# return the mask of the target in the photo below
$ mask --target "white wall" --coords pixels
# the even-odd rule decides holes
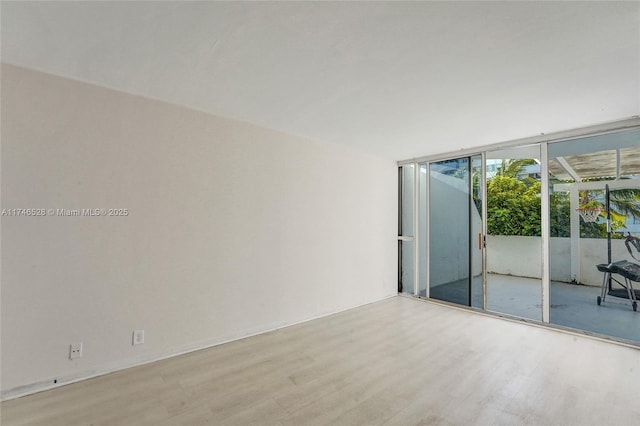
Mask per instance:
[[[128,208],[128,217],[2,217],[2,390],[5,397],[51,385],[55,377],[63,382],[244,336],[382,299],[396,293],[397,168],[394,161],[369,156],[340,146],[317,143],[236,121],[3,64],[2,69],[2,208]],[[69,343],[83,341],[84,358],[68,360]],[[146,344],[132,347],[131,334],[134,329],[146,329]]]
[[[477,234],[482,230],[482,222],[478,210],[472,205],[471,229],[469,231],[469,194],[468,183],[461,179],[442,174],[432,174],[430,181],[430,199],[428,204],[430,208],[430,233],[428,237],[433,243],[430,253],[431,268],[430,273],[431,287],[459,280],[469,276],[469,256],[467,250],[460,250],[461,247],[468,247],[471,243],[474,259],[472,271],[474,275],[481,272],[481,254],[477,247]],[[480,259],[480,264],[476,261]]]
[[[541,237],[503,236],[489,236],[487,238],[487,272],[535,278],[541,278]],[[607,239],[580,238],[580,244],[581,257],[580,268],[581,275],[580,282],[587,285],[600,286],[603,278],[602,273],[597,271],[596,264],[607,263]],[[550,238],[550,272],[551,280],[567,282],[571,282],[571,251],[570,238]],[[626,260],[636,262],[629,254],[623,240],[616,239],[612,241],[612,261]]]
[[[581,239],[581,251],[582,255],[581,266],[581,270],[582,282],[587,284],[600,286],[604,275],[596,269],[596,265],[602,263],[607,263],[607,239]],[[633,259],[627,250],[623,239],[613,239],[611,245],[612,257],[612,261],[618,261],[625,260],[640,264],[637,260]],[[638,258],[638,253],[634,250],[634,255]]]
[[[541,237],[505,236],[486,235],[487,247],[487,269],[488,273],[493,273],[535,278],[541,278]]]

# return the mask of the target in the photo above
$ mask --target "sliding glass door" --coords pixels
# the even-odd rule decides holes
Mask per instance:
[[[429,185],[428,204],[429,226],[429,297],[466,306],[482,307],[483,302],[482,267],[482,227],[481,172],[482,168],[480,156],[474,156],[429,163]]]
[[[640,129],[593,136],[550,144],[548,154],[551,235],[550,240],[550,323],[640,343],[640,313],[635,310],[640,302],[640,285],[636,271],[640,270]],[[590,217],[584,214],[587,209],[594,214]],[[612,272],[611,279],[605,274],[608,270]]]
[[[486,156],[487,160],[487,251],[486,256],[487,272],[487,309],[491,311],[534,320],[542,321],[542,267],[541,178],[540,145],[527,146],[488,152]]]
[[[502,144],[482,153],[444,160],[424,158],[401,164],[399,177],[400,209],[398,239],[399,263],[399,292],[520,318],[608,336],[636,343],[640,341],[640,272],[640,183],[640,120],[635,120],[631,126],[568,137],[564,132],[561,139],[531,138],[519,145]]]
[[[485,242],[483,222],[484,197],[483,160],[481,155],[477,155],[470,158],[471,164],[471,197],[470,220],[471,234],[470,239],[471,267],[471,306],[475,308],[484,309],[485,303],[485,285],[484,260]]]

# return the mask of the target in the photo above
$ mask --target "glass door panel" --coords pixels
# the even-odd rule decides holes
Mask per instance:
[[[426,297],[427,279],[427,210],[428,205],[427,200],[427,180],[428,164],[419,164],[419,186],[420,190],[419,195],[419,215],[418,219],[419,245],[419,260],[418,295],[422,297]]]
[[[469,157],[430,163],[429,172],[429,297],[471,307],[471,261],[470,246],[471,224],[470,216],[471,208],[471,163]]]
[[[631,130],[592,136],[549,144],[548,153],[550,204],[550,323],[640,343],[640,314],[633,309],[632,293],[626,290],[631,285],[640,297],[640,283],[626,280],[623,265],[634,269],[640,265],[640,252],[634,241],[640,242],[640,153],[640,130]],[[580,208],[599,209],[594,222],[588,222],[578,213]],[[611,282],[605,274],[606,267],[611,261],[615,266]]]
[[[542,266],[540,149],[539,144],[486,153],[487,219],[486,252],[487,283],[486,284],[487,310],[529,319],[542,321]]]
[[[415,274],[414,270],[414,206],[415,180],[414,165],[404,165],[399,168],[399,207],[398,230],[398,292],[411,294],[415,294],[414,285],[414,278]]]
[[[483,201],[482,197],[483,193],[482,188],[483,182],[482,175],[483,171],[481,154],[471,157],[471,178],[472,180],[471,191],[472,200],[470,212],[471,240],[471,306],[480,309],[484,309],[483,292],[483,284],[484,280],[483,267],[483,251],[484,243],[482,222],[483,220]]]

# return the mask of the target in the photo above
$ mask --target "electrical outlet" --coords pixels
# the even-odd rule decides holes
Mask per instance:
[[[82,352],[83,346],[82,342],[78,342],[80,343],[73,343],[70,345],[70,349],[69,358],[72,359],[81,358],[82,356]]]
[[[143,330],[134,330],[133,333],[132,341],[132,345],[139,345],[144,343],[145,337],[145,331]]]

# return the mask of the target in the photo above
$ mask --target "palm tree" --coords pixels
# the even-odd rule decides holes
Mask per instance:
[[[610,209],[612,230],[618,230],[624,228],[628,217],[640,219],[640,188],[629,188],[625,189],[610,190]],[[565,197],[556,192],[551,198],[551,224],[557,236],[569,236],[569,220],[570,214],[568,193]],[[495,176],[508,177],[522,182],[529,188],[539,180],[527,177],[523,178],[522,173],[525,166],[536,164],[536,160],[532,159],[503,160]],[[600,216],[606,219],[606,203],[604,190],[584,190],[579,192],[580,208],[597,208],[601,210]],[[580,221],[581,237],[601,238],[606,236],[606,223],[587,223]],[[474,188],[476,179],[474,175]],[[492,200],[488,200],[490,204]]]
[[[640,188],[628,188],[624,189],[610,190],[610,212],[613,230],[624,228],[628,217],[632,217],[635,219],[640,219]],[[531,165],[537,162],[532,159],[520,159],[518,160],[504,160],[496,173],[499,176],[505,176],[514,178],[523,181],[528,187],[536,180],[527,178],[523,179],[520,177],[525,166]],[[600,216],[606,219],[606,203],[604,190],[584,190],[579,192],[580,207],[585,208],[597,208],[601,210]],[[593,224],[581,223],[581,232],[584,236],[591,235],[602,234],[606,228],[606,224]],[[593,227],[602,229],[597,230]]]
[[[533,159],[508,159],[506,160],[502,160],[502,162],[496,173],[498,175],[507,177],[518,178],[525,166],[536,164],[536,161]]]
[[[612,221],[612,229],[618,229],[623,228],[629,215],[635,219],[640,219],[640,189],[629,188],[610,190],[610,213]],[[581,208],[597,208],[601,210],[600,216],[606,219],[606,198],[605,191],[601,190],[584,190],[579,193],[580,204]]]

